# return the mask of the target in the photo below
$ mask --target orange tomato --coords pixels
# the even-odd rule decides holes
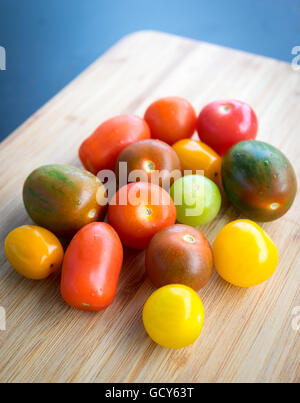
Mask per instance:
[[[178,97],[166,97],[156,101],[150,105],[146,111],[144,118],[147,122],[150,128],[152,137],[163,141],[171,145],[181,139],[191,137],[195,131],[197,118],[196,113],[192,105],[185,99]]]
[[[192,174],[196,174],[196,170],[203,170],[206,177],[218,183],[221,177],[221,167],[222,159],[214,150],[204,143],[200,141],[192,139],[184,139],[177,142],[173,145],[173,148],[177,154],[180,160],[182,171],[187,170],[192,171]]]
[[[62,268],[61,287],[61,294],[64,300],[71,306],[80,310],[91,311],[98,311],[103,309],[112,303],[115,295],[118,281],[123,259],[123,250],[121,242],[117,234],[113,228],[106,223],[100,222],[95,222],[86,225],[78,231],[67,248],[64,259]]]
[[[89,171],[96,175],[100,171],[106,169],[114,170],[118,156],[123,149],[134,142],[150,138],[150,130],[144,119],[134,115],[122,115],[111,118],[103,123],[81,144],[79,151],[79,157],[84,167]]]
[[[127,246],[136,249],[145,249],[154,235],[161,229],[174,224],[176,219],[176,208],[168,192],[156,185],[145,182],[137,182],[122,187],[111,200],[108,211],[108,222],[112,225],[119,235],[122,242]]]

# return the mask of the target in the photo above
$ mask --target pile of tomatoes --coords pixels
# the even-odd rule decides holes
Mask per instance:
[[[215,266],[221,278],[236,286],[245,287],[257,285],[268,279],[274,272],[278,263],[277,248],[265,231],[253,220],[261,222],[274,220],[282,216],[293,204],[297,188],[296,176],[291,164],[282,152],[267,143],[255,140],[258,129],[257,117],[251,107],[243,102],[234,100],[216,101],[205,106],[198,116],[189,101],[178,97],[165,97],[151,104],[146,111],[143,119],[134,115],[124,115],[111,118],[100,125],[79,147],[79,157],[85,169],[56,164],[39,167],[28,176],[23,186],[23,199],[26,210],[36,225],[24,225],[10,232],[5,241],[5,252],[10,264],[21,274],[30,279],[43,279],[62,266],[61,284],[60,288],[63,299],[71,306],[80,310],[99,311],[113,303],[123,262],[123,246],[145,251],[146,274],[157,289],[148,299],[143,308],[143,323],[148,334],[156,343],[169,348],[181,348],[193,343],[200,335],[204,319],[204,307],[197,292],[210,280]],[[229,222],[217,235],[212,247],[204,235],[195,227],[210,223],[218,214],[225,196],[247,218]],[[116,184],[112,193],[106,181],[112,171],[116,174]],[[68,246],[64,252],[60,238],[69,239]]]

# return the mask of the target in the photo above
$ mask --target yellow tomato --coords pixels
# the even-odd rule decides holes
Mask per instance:
[[[197,140],[191,139],[184,139],[177,142],[172,146],[179,158],[181,163],[182,171],[187,170],[191,170],[193,174],[196,174],[196,170],[203,170],[206,177],[216,182],[220,181],[221,163],[221,158],[216,152],[203,142]]]
[[[219,274],[223,279],[236,286],[245,287],[255,286],[267,280],[274,272],[278,263],[278,252],[274,243],[261,227],[251,220],[242,219],[228,223],[218,234],[213,245],[213,251],[215,266]]]
[[[204,318],[204,308],[201,300],[197,293],[189,287],[177,284],[171,284],[158,289],[149,297],[144,306],[143,313],[143,322],[146,331],[153,341],[164,347],[171,348],[180,348],[185,347],[193,343],[199,336],[202,329]]]
[[[41,227],[32,225],[24,225],[15,229],[9,233],[5,240],[5,253],[8,260],[15,270],[24,276],[31,279],[41,279],[45,278],[60,267],[63,259],[64,252],[61,244],[57,237],[49,231]]]

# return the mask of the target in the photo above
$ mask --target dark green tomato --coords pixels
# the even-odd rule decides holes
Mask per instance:
[[[104,187],[96,176],[84,170],[75,167],[63,165],[45,165],[33,171],[27,178],[24,184],[23,191],[23,199],[25,207],[29,215],[35,223],[50,230],[60,236],[71,236],[82,227],[87,224],[94,221],[99,221],[104,217],[105,211],[104,198],[105,192]]]
[[[263,222],[277,219],[286,213],[291,206],[295,198],[297,189],[297,182],[294,170],[290,162],[283,153],[273,146],[263,142],[254,140],[239,142],[228,151],[223,158],[222,167],[222,178],[224,189],[228,197],[234,206],[240,210],[244,215],[252,219]]]

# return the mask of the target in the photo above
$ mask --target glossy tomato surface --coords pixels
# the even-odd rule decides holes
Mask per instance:
[[[220,209],[222,200],[221,198],[221,194],[217,185],[206,177],[201,175],[187,175],[175,181],[170,190],[170,194],[175,203],[177,216],[177,221],[183,224],[194,226],[204,225],[213,220],[217,215]]]
[[[215,101],[205,106],[200,113],[197,122],[197,129],[200,140],[207,144],[216,151],[219,155],[223,156],[230,147],[241,141],[253,139],[256,137],[258,128],[258,123],[256,115],[252,108],[247,104],[241,101],[235,100],[222,100],[218,101]]]
[[[46,278],[52,273],[60,268],[64,254],[63,248],[60,242],[56,236],[46,229],[39,226],[31,225],[24,225],[15,229],[8,234],[5,240],[5,253],[8,260],[12,267],[20,274],[28,278],[37,280]]]
[[[126,147],[119,155],[115,171],[118,179],[122,175],[123,171],[127,172],[127,178],[128,182],[134,182],[141,181],[154,183],[168,190],[170,186],[174,181],[174,177],[176,179],[181,176],[181,167],[179,159],[175,151],[167,143],[157,140],[150,139],[137,142]]]
[[[158,288],[168,284],[182,284],[190,287],[197,291],[205,285],[213,274],[213,259],[210,244],[203,234],[191,226],[177,224],[161,230],[153,237],[147,249],[145,261],[147,274],[154,285]]]
[[[201,300],[197,293],[189,287],[177,284],[172,284],[160,288],[151,295],[146,302],[143,309],[143,321],[145,329],[148,334],[153,341],[162,346],[168,348],[182,348],[194,343],[201,333],[204,320],[204,308]]]
[[[277,219],[286,213],[292,205],[296,195],[297,189],[297,184],[296,175],[292,166],[288,159],[280,150],[269,144],[259,141],[253,140],[239,143],[230,149],[223,158],[222,169],[222,177],[224,189],[228,197],[235,207],[239,209],[245,216],[255,220],[264,222]]]
[[[213,181],[218,184],[221,179],[221,166],[222,160],[220,156],[210,147],[206,144],[200,141],[192,139],[184,139],[177,142],[172,146],[179,158],[181,165],[182,171],[192,171],[187,174],[197,174],[197,171],[203,171],[204,175],[209,179]]]
[[[218,234],[213,245],[213,251],[215,266],[219,274],[223,279],[236,286],[245,287],[250,287],[260,284],[268,279],[274,272],[278,263],[278,252],[274,243],[262,228],[254,222],[249,220],[236,220],[226,225]]]
[[[192,136],[196,128],[196,121],[197,117],[193,106],[185,99],[178,97],[165,97],[153,102],[147,109],[144,117],[150,128],[152,138],[159,139],[171,145],[183,138],[188,138]]]
[[[118,281],[123,259],[123,248],[120,240],[114,229],[106,223],[102,223],[98,222],[89,224],[82,228],[73,238],[66,251],[62,267],[61,288],[61,294],[64,300],[71,306],[79,310],[94,311],[102,310],[112,303],[115,296]]]
[[[89,171],[96,175],[100,171],[106,169],[114,170],[118,156],[125,147],[137,141],[150,138],[150,130],[145,120],[135,115],[122,115],[111,118],[103,123],[81,144],[79,151],[79,157],[84,167]]]
[[[85,170],[76,167],[65,165],[53,164],[42,166],[34,170],[27,178],[23,187],[23,202],[28,214],[35,223],[50,230],[59,236],[68,237],[72,236],[83,226],[91,222],[100,221],[104,218],[106,210],[105,188],[96,176]]]
[[[124,245],[136,249],[145,249],[156,232],[167,226],[174,224],[176,219],[176,210],[173,202],[168,192],[156,185],[144,182],[139,182],[126,185],[121,188],[111,200],[108,211],[108,221],[115,229]]]

